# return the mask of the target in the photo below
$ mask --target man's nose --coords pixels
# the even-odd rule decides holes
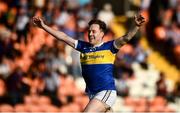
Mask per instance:
[[[88,34],[91,36],[94,34],[91,32]]]

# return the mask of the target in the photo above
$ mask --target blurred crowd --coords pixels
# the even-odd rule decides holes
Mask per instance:
[[[78,112],[83,110],[89,100],[84,91],[85,84],[82,78],[79,60],[79,53],[62,42],[58,41],[42,30],[34,26],[31,22],[31,18],[34,16],[39,16],[43,18],[47,24],[55,29],[62,31],[74,38],[79,40],[83,40],[87,41],[87,31],[88,23],[91,19],[96,18],[103,20],[107,24],[108,28],[104,41],[112,40],[120,34],[125,34],[131,26],[125,27],[129,24],[129,20],[133,24],[131,16],[125,21],[117,21],[111,4],[109,3],[104,4],[102,9],[98,9],[93,6],[94,2],[91,0],[11,0],[0,0],[0,111],[18,112],[23,111],[36,112],[40,111],[45,112]],[[141,35],[146,35],[150,42],[156,42],[160,45],[162,44],[169,56],[175,58],[175,63],[179,63],[180,53],[179,49],[180,39],[179,29],[180,19],[180,0],[143,0],[142,4],[136,7],[141,8],[147,19],[147,23],[127,45],[123,46],[116,56],[115,67],[115,78],[118,95],[118,100],[114,107],[115,111],[143,111],[141,112],[152,111],[157,112],[170,111],[175,112],[179,110],[178,107],[180,104],[180,77],[175,86],[172,85],[172,81],[168,80],[163,72],[158,71],[153,65],[147,62],[148,55],[151,54],[151,50],[145,50],[140,44]],[[117,25],[120,29],[117,36]]]
[[[147,0],[143,0],[150,3],[143,3],[146,4],[143,8],[144,10],[148,10],[149,20],[149,22],[147,26],[147,31],[150,33],[147,33],[148,40],[149,40],[156,50],[160,51],[172,64],[174,64],[180,69],[180,26],[180,0]]]

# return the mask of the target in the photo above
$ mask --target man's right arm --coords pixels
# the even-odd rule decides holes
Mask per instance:
[[[74,39],[63,32],[59,31],[56,30],[52,28],[45,24],[41,18],[37,17],[33,17],[33,23],[40,28],[41,28],[46,31],[46,32],[50,34],[57,39],[64,42],[74,48],[75,48],[75,43],[78,41]]]

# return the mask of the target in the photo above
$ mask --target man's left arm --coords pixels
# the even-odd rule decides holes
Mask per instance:
[[[145,21],[145,18],[140,14],[138,14],[134,16],[135,25],[128,33],[123,36],[116,39],[115,38],[114,46],[117,48],[119,48],[125,44],[130,40],[132,39],[135,34],[136,34],[140,27],[141,26],[142,26]]]

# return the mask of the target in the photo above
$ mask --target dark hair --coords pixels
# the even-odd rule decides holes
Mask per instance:
[[[103,32],[106,33],[106,29],[107,30],[105,22],[102,21],[98,19],[94,19],[92,20],[87,24],[90,26],[93,24],[98,24],[100,26],[100,30],[101,28]]]

